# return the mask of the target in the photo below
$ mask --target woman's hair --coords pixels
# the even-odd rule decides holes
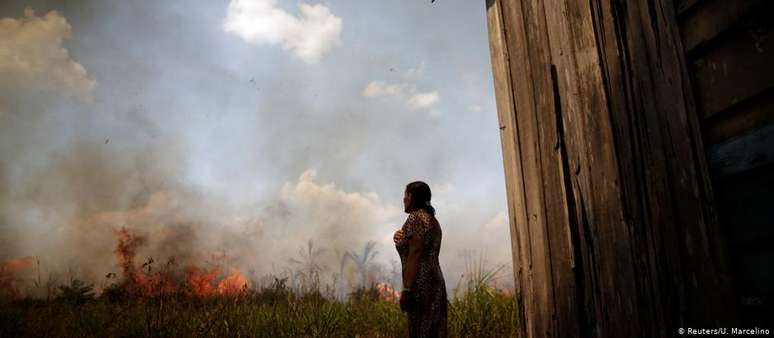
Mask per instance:
[[[409,183],[406,187],[406,192],[411,195],[411,206],[417,209],[424,209],[429,213],[434,216],[435,214],[435,210],[430,203],[431,199],[431,191],[429,186],[425,182],[419,181]]]

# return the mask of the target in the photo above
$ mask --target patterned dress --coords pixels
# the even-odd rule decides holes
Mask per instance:
[[[419,264],[416,279],[411,291],[414,307],[408,312],[409,330],[409,337],[447,337],[447,314],[448,304],[445,283],[438,259],[442,236],[442,231],[437,220],[425,210],[421,209],[411,212],[402,227],[404,238],[395,244],[401,260],[403,273],[405,276],[409,252],[408,240],[414,236],[419,236],[425,245]]]

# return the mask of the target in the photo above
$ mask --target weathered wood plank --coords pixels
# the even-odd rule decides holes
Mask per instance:
[[[659,115],[658,121],[649,124],[646,129],[650,135],[645,138],[652,139],[653,130],[662,130],[663,144],[660,152],[666,166],[662,181],[656,183],[663,187],[669,199],[657,200],[663,210],[651,210],[654,215],[667,211],[667,223],[659,225],[666,239],[676,241],[676,246],[668,247],[660,246],[682,259],[673,261],[663,260],[660,265],[673,269],[665,274],[661,272],[660,278],[668,279],[671,273],[682,276],[682,280],[678,282],[662,280],[658,283],[678,291],[678,301],[667,299],[676,309],[680,302],[700,307],[682,314],[684,322],[710,323],[717,326],[727,325],[735,319],[734,312],[727,309],[733,304],[729,271],[721,229],[717,221],[711,187],[705,162],[701,136],[690,90],[681,41],[671,8],[662,2],[655,11],[649,1],[642,9],[648,8],[651,15],[651,26],[642,21],[647,33],[645,40],[631,39],[631,43],[644,42],[645,56],[652,61],[645,76],[651,78],[650,86],[653,93],[654,111],[642,110],[646,116]],[[669,256],[658,255],[658,249],[654,254],[661,258]],[[671,322],[669,326],[673,327],[679,322]],[[663,293],[665,298],[669,298],[668,293]]]
[[[622,65],[617,81],[611,81],[607,91],[611,97],[622,96],[627,104],[613,106],[611,114],[616,126],[616,141],[630,139],[631,149],[619,147],[616,153],[623,157],[618,163],[632,161],[641,165],[632,172],[621,171],[621,180],[641,183],[623,185],[643,187],[640,191],[625,191],[624,200],[638,202],[628,205],[636,257],[649,257],[650,262],[638,266],[637,286],[653,290],[652,300],[640,301],[644,308],[656,307],[655,322],[651,327],[658,336],[669,335],[677,323],[675,319],[681,316],[685,322],[719,323],[733,319],[733,313],[723,313],[731,303],[729,276],[722,237],[713,208],[712,191],[703,157],[702,143],[674,12],[669,1],[639,1],[622,4],[613,1],[613,6],[609,19],[602,22],[613,22],[613,39],[602,40],[609,59],[602,63],[605,68]],[[703,309],[681,314],[674,313],[683,304],[702,304]],[[706,294],[717,294],[715,299],[707,299]],[[649,294],[643,293],[640,298],[647,299]],[[637,247],[642,241],[649,245]]]
[[[705,142],[710,145],[717,144],[734,137],[739,136],[753,129],[762,127],[768,124],[774,124],[774,90],[770,90],[765,92],[730,109],[722,112],[705,121],[703,126]]]
[[[549,259],[549,271],[552,279],[554,304],[568,304],[561,308],[553,307],[554,331],[563,336],[578,332],[575,281],[573,270],[573,250],[568,229],[568,213],[567,199],[563,185],[549,182],[564,182],[562,169],[563,168],[558,127],[557,120],[561,118],[559,93],[555,92],[557,81],[552,73],[550,43],[547,32],[547,9],[543,1],[539,0],[522,1],[527,27],[537,27],[526,32],[530,47],[529,56],[532,72],[533,91],[531,95],[534,105],[532,118],[538,139],[538,149],[540,180],[535,188],[542,191],[543,199],[539,203],[544,223],[539,225],[545,228]]]
[[[640,333],[640,318],[634,315],[637,289],[634,282],[630,243],[623,219],[616,184],[618,169],[605,92],[600,74],[600,58],[592,18],[586,13],[591,13],[588,2],[549,1],[545,3],[549,22],[548,29],[553,61],[556,65],[559,94],[561,98],[562,123],[567,141],[567,151],[573,163],[568,166],[577,170],[573,178],[574,204],[579,207],[574,218],[579,221],[576,229],[580,254],[591,256],[582,267],[586,276],[579,277],[578,298],[584,297],[584,307],[592,307],[583,313],[579,313],[583,335],[598,334],[617,336],[632,336]],[[626,324],[603,320],[610,312],[629,318]]]
[[[522,332],[528,332],[527,325],[532,325],[524,318],[527,309],[532,307],[532,294],[526,291],[527,286],[531,284],[530,275],[529,248],[528,250],[529,236],[527,232],[527,219],[522,182],[521,154],[518,146],[512,83],[509,66],[509,56],[505,36],[506,32],[504,26],[502,8],[499,1],[493,0],[487,0],[487,18],[495,92],[505,174],[511,239],[513,258],[513,267],[517,300],[520,319],[519,324]]]
[[[766,90],[774,87],[774,67],[769,66],[774,58],[774,44],[772,24],[757,23],[749,29],[738,30],[726,39],[724,43],[708,51],[693,61],[691,69],[694,75],[696,92],[702,116],[708,118],[734,105],[751,98]]]
[[[703,2],[708,1],[706,0],[675,0],[675,8],[678,15],[681,15],[695,6]]]
[[[509,196],[519,201],[509,204],[519,270],[526,275],[517,276],[526,324],[520,334],[527,337],[574,337],[671,336],[680,324],[715,325],[727,319],[729,284],[714,211],[704,154],[673,3],[669,0],[631,1],[594,0],[585,2],[567,0],[525,1],[492,0],[488,2],[490,26],[496,87],[500,121],[503,129],[503,148],[506,167]]]
[[[539,66],[532,63],[531,48],[537,48],[535,38],[529,35],[533,31],[526,28],[529,19],[535,19],[524,8],[525,2],[501,1],[504,21],[507,25],[506,44],[515,48],[509,48],[509,57],[511,84],[514,89],[514,99],[517,131],[522,165],[522,183],[525,193],[524,198],[527,217],[526,230],[528,234],[531,284],[528,289],[534,299],[526,310],[532,317],[528,319],[528,334],[532,336],[543,336],[551,332],[556,332],[556,320],[553,316],[553,282],[550,265],[550,258],[543,206],[543,191],[539,187],[543,184],[542,173],[540,169],[539,138],[535,117],[535,99],[533,95],[536,85],[532,75],[540,71]],[[523,49],[517,46],[530,46]]]
[[[766,9],[766,0],[751,0],[737,1],[713,0],[708,2],[700,8],[681,18],[680,26],[683,44],[686,52],[690,52],[700,45],[708,42],[712,40],[722,33],[727,31],[755,12]]]

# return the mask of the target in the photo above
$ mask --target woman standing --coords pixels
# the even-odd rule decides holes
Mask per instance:
[[[394,241],[401,260],[402,267],[403,289],[401,293],[400,302],[401,309],[408,314],[409,337],[447,337],[447,312],[448,304],[444,278],[439,263],[438,257],[441,244],[442,232],[439,224],[435,217],[435,209],[430,205],[431,193],[429,186],[425,182],[417,181],[407,185],[404,194],[404,211],[410,215],[400,230],[395,232]]]

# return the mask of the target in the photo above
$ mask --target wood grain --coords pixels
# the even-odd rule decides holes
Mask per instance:
[[[667,0],[646,1],[490,0],[488,4],[490,43],[503,150],[520,309],[526,322],[520,334],[526,337],[650,337],[674,335],[678,327],[686,324],[711,326],[734,322],[734,312],[728,310],[733,303],[723,240],[719,230],[694,99],[673,3]]]

